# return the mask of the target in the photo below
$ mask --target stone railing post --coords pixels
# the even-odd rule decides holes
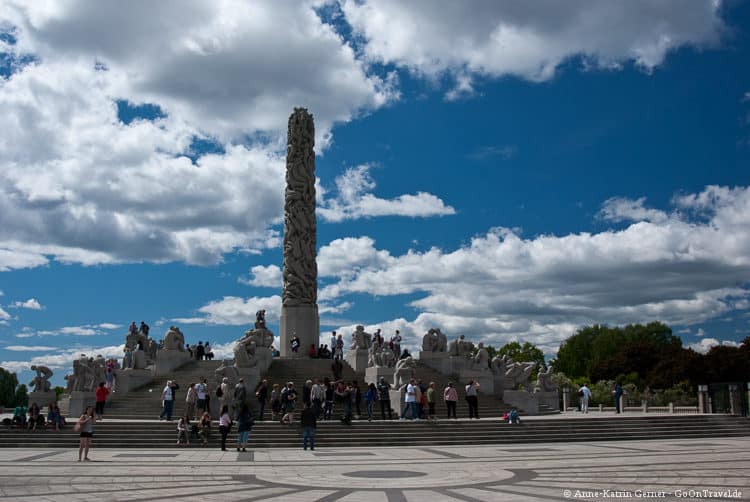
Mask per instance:
[[[675,403],[671,402],[669,404],[669,412],[670,414],[674,414],[674,404]]]
[[[738,396],[738,385],[734,384],[731,384],[728,386],[729,390],[730,412],[731,415],[738,415],[740,410],[737,410],[736,404]]]
[[[647,400],[642,400],[642,411],[643,413],[647,413],[648,409],[648,405]]]
[[[561,411],[565,412],[568,410],[569,404],[569,392],[570,390],[568,386],[564,386],[562,390],[563,394],[563,410]]]
[[[603,412],[603,404],[599,404],[599,412]]]
[[[698,412],[702,414],[707,412],[706,405],[707,407],[707,400],[706,400],[708,389],[708,385],[698,385]]]

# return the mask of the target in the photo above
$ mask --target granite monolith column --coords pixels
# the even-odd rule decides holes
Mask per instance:
[[[318,347],[319,333],[319,319],[317,303],[317,277],[316,244],[314,124],[312,115],[304,108],[296,108],[289,119],[287,152],[283,254],[283,288],[280,321],[281,357],[306,356],[311,343]],[[291,342],[296,335],[301,340],[298,354],[292,352]]]

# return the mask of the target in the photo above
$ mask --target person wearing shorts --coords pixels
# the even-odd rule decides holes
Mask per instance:
[[[90,459],[88,456],[93,436],[95,419],[93,407],[88,406],[83,415],[78,419],[77,427],[80,431],[79,454],[78,462],[82,460],[89,461]]]

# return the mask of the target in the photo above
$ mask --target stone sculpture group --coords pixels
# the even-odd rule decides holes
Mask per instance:
[[[423,336],[422,343],[422,352],[447,352],[447,338],[438,328],[432,328]]]
[[[73,373],[64,377],[67,382],[66,392],[69,393],[76,391],[87,392],[93,392],[100,382],[105,382],[106,365],[106,361],[102,355],[97,355],[96,358],[92,357],[88,357],[83,353],[78,359],[73,361]]]

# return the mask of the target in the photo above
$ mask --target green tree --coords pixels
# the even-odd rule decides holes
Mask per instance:
[[[59,401],[61,395],[65,393],[66,392],[66,388],[61,386],[55,386],[54,389],[53,389],[56,394],[56,399]]]
[[[16,374],[8,371],[0,367],[0,404],[6,407],[10,407],[15,406],[15,401],[16,389],[18,385],[18,382]]]
[[[543,352],[534,345],[529,342],[525,342],[522,346],[519,342],[514,341],[507,344],[497,350],[497,354],[501,356],[508,356],[518,362],[537,362],[541,368],[547,369]]]

